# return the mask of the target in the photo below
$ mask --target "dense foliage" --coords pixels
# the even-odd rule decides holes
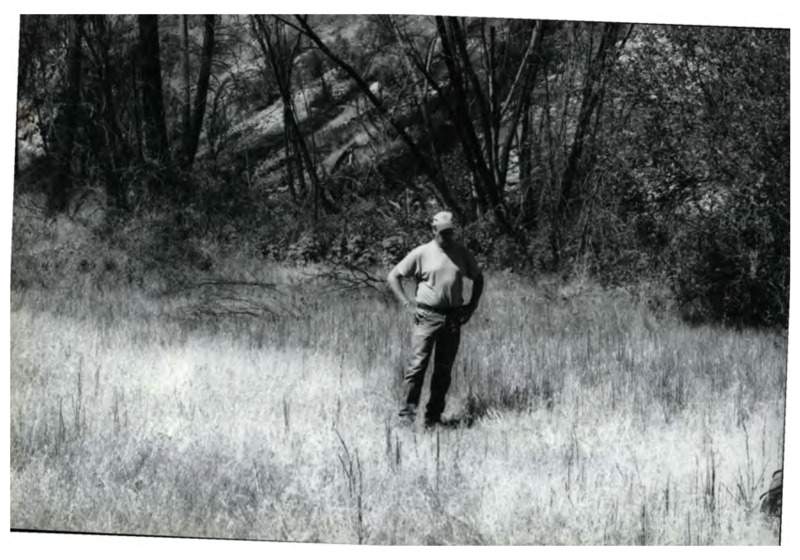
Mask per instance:
[[[256,255],[373,264],[389,262],[424,236],[425,216],[443,206],[459,215],[466,242],[486,264],[528,273],[586,271],[607,284],[629,284],[653,279],[669,286],[690,319],[784,326],[788,319],[789,253],[789,34],[787,30],[676,27],[621,24],[402,16],[23,16],[21,17],[17,146],[17,193],[42,192],[50,215],[72,213],[89,192],[101,194],[105,219],[97,233],[136,229],[132,224],[162,224],[128,240],[144,238],[149,255],[163,248],[173,263],[186,243],[211,240],[223,250],[247,247]]]

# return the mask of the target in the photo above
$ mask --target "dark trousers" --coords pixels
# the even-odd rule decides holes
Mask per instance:
[[[409,365],[405,375],[405,381],[407,392],[405,405],[400,412],[400,416],[414,416],[420,400],[425,375],[431,356],[435,349],[433,373],[431,379],[430,398],[426,408],[425,417],[427,422],[439,422],[445,407],[445,398],[451,382],[451,373],[460,342],[460,320],[456,314],[448,315],[433,311],[419,309],[415,312],[411,346],[412,353]]]

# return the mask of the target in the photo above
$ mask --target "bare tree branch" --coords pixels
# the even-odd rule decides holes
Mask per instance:
[[[405,129],[391,114],[385,105],[377,98],[361,75],[349,64],[334,53],[311,28],[304,16],[297,15],[296,18],[304,34],[333,62],[348,74],[356,83],[361,91],[370,101],[380,113],[384,115],[403,141],[407,145],[427,176],[431,179],[435,186],[433,193],[440,202],[458,215],[463,215],[461,208],[450,192],[449,188],[444,180],[436,171],[428,159]]]

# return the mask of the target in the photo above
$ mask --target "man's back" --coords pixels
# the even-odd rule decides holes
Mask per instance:
[[[437,308],[452,308],[463,305],[463,277],[473,279],[481,272],[470,253],[460,244],[454,243],[445,249],[434,240],[413,249],[395,268],[395,272],[402,277],[414,277],[418,283],[416,298],[418,303]]]

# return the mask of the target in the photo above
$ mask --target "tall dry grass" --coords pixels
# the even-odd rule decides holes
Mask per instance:
[[[465,329],[446,414],[470,420],[458,429],[402,429],[394,421],[401,393],[400,377],[408,354],[409,318],[379,299],[321,293],[322,285],[293,289],[283,301],[299,312],[297,317],[186,314],[198,304],[192,292],[158,300],[133,289],[13,292],[11,324],[11,523],[14,528],[348,543],[413,544],[777,544],[777,527],[758,514],[758,497],[782,459],[787,347],[783,337],[763,332],[688,327],[668,319],[659,319],[625,295],[590,289],[569,296],[511,276],[491,275],[481,309]],[[274,270],[254,272],[260,282],[285,283],[298,273]]]

